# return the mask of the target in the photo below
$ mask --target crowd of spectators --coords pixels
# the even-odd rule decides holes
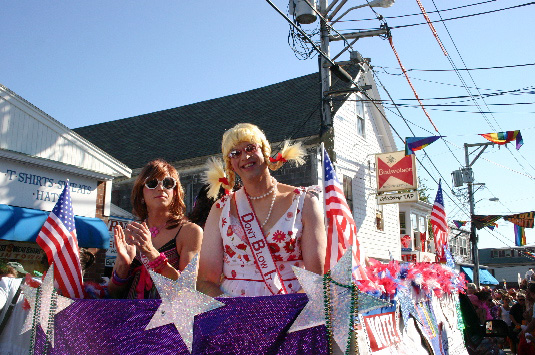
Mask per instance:
[[[521,281],[518,288],[496,287],[483,286],[479,288],[474,283],[468,283],[466,293],[472,304],[482,326],[492,320],[500,320],[506,323],[509,330],[507,340],[512,353],[521,355],[526,354],[535,354],[535,316],[534,312],[535,296],[535,275],[531,270],[526,274],[526,278]]]

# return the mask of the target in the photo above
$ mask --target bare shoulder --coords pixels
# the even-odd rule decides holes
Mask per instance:
[[[194,223],[188,221],[184,222],[177,238],[177,245],[189,246],[193,249],[199,249],[202,242],[203,232],[202,228]]]
[[[196,224],[188,221],[183,223],[181,233],[190,234],[202,234],[202,228]]]

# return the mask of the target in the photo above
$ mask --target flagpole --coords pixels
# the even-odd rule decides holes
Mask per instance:
[[[325,191],[325,161],[324,156],[325,158],[325,153],[324,142],[321,142],[321,170],[322,182],[323,202],[323,210],[324,224],[326,228],[327,226],[326,208]]]

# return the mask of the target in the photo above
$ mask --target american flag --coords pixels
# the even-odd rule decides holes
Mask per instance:
[[[343,190],[335,172],[326,150],[324,150],[324,193],[327,222],[327,247],[325,265],[324,271],[326,272],[332,268],[343,255],[350,245],[352,246],[353,256],[353,275],[356,280],[368,280],[365,270],[365,256],[357,239],[357,229],[350,209],[347,204]]]
[[[444,248],[448,243],[448,237],[449,229],[447,223],[442,190],[441,186],[441,182],[440,180],[437,193],[431,213],[431,223],[434,236],[436,254],[440,260],[444,260]]]
[[[82,276],[74,218],[69,186],[68,181],[64,189],[60,195],[56,204],[43,226],[37,237],[37,242],[45,252],[47,256],[49,264],[54,263],[54,276],[62,295],[74,298],[83,298],[82,283]]]

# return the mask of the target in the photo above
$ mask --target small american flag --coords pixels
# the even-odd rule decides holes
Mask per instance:
[[[37,237],[37,242],[45,252],[47,256],[49,264],[54,264],[54,276],[62,295],[74,298],[83,298],[82,283],[82,276],[74,218],[69,186],[68,181],[64,189],[60,195],[56,204],[43,226]]]
[[[327,151],[324,149],[324,193],[327,222],[327,248],[324,272],[326,272],[332,268],[343,255],[348,248],[352,245],[353,257],[353,275],[356,280],[368,280],[365,270],[365,256],[357,239],[357,229],[350,209],[346,201],[342,187],[330,160]]]
[[[431,223],[434,235],[435,246],[436,254],[442,262],[444,258],[444,247],[446,247],[448,243],[448,237],[449,229],[447,223],[442,190],[441,186],[441,182],[440,180],[437,193],[431,213]]]

